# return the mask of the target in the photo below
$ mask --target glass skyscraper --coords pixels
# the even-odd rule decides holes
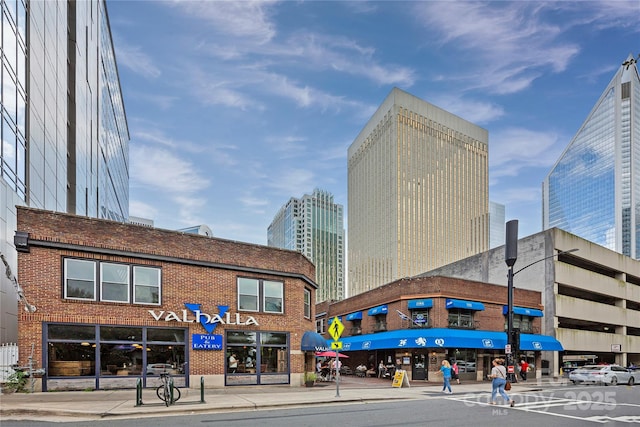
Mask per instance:
[[[350,146],[348,152],[348,232],[349,244],[348,277],[349,296],[356,295],[404,277],[410,277],[486,250],[489,244],[488,169],[488,132],[484,129],[401,90],[394,88]]]
[[[580,128],[543,182],[543,229],[557,227],[590,241],[635,259],[640,258],[640,80],[636,59],[630,54],[617,71]]]
[[[345,245],[344,240],[343,209],[342,205],[334,203],[333,194],[316,188],[311,195],[306,194],[301,198],[292,198],[278,211],[268,229],[268,246],[294,250],[302,253],[316,265],[316,282],[319,287],[316,293],[316,303],[328,300],[341,300],[345,298],[344,273]]]
[[[16,228],[15,205],[22,205],[79,215],[123,221],[128,221],[129,189],[129,163],[128,152],[129,136],[105,0],[62,1],[0,0],[0,11],[2,15],[1,61],[2,73],[1,114],[2,124],[0,130],[2,137],[0,172],[0,249],[14,273],[17,259],[13,239]],[[16,294],[13,283],[2,274],[1,284],[0,343],[17,339]]]

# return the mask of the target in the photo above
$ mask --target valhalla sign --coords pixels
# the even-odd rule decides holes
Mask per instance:
[[[228,312],[229,306],[218,305],[219,314],[209,314],[205,313],[200,310],[200,304],[184,303],[187,308],[176,312],[172,311],[158,310],[147,310],[157,322],[163,320],[166,322],[172,321],[190,323],[198,322],[211,334],[218,324],[229,325],[259,325],[254,317],[248,316],[243,319],[238,312],[233,316]]]

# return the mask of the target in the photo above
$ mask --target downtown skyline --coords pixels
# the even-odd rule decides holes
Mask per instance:
[[[640,10],[636,2],[338,2],[151,2],[111,1],[107,3],[130,133],[130,215],[153,219],[157,228],[177,229],[200,224],[209,225],[216,237],[266,245],[268,224],[287,199],[319,188],[331,192],[347,212],[347,149],[393,86],[400,88],[489,131],[489,199],[506,206],[506,220],[519,218],[521,238],[541,230],[541,183],[582,123],[609,80],[629,54],[638,55],[638,29],[630,18]]]

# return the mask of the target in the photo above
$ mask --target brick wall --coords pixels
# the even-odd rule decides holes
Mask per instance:
[[[408,326],[395,310],[399,310],[407,315],[411,314],[407,308],[408,300],[415,299],[432,298],[434,305],[430,312],[430,321],[433,328],[448,328],[448,311],[445,306],[445,298],[450,298],[477,301],[484,304],[486,310],[475,312],[474,317],[478,329],[504,331],[503,305],[507,305],[507,288],[503,286],[447,277],[435,276],[437,277],[421,277],[401,279],[365,293],[340,301],[316,306],[317,312],[327,311],[327,317],[344,316],[352,312],[363,311],[362,334],[372,333],[376,317],[367,315],[366,310],[384,304],[388,304],[387,330],[403,329]],[[519,306],[542,309],[540,292],[514,288],[514,306]],[[540,318],[534,318],[533,328],[540,328]],[[345,321],[345,336],[347,336],[351,323]]]
[[[19,317],[19,346],[21,355],[29,355],[34,342],[34,360],[43,364],[42,344],[42,322],[54,322],[117,325],[188,327],[189,335],[207,333],[200,324],[192,323],[156,321],[148,310],[181,312],[185,308],[184,303],[200,303],[203,311],[211,314],[218,313],[217,305],[228,305],[233,316],[237,312],[237,276],[284,281],[284,314],[240,312],[242,320],[251,314],[260,326],[219,325],[214,333],[223,335],[226,329],[240,330],[283,331],[290,332],[290,372],[304,372],[304,356],[299,350],[303,331],[315,330],[313,305],[310,319],[304,318],[304,288],[311,290],[311,301],[315,301],[315,266],[300,253],[263,246],[140,226],[21,207],[18,207],[18,231],[29,232],[29,238],[45,242],[42,246],[33,245],[28,253],[18,253],[18,275],[20,283],[30,303],[38,307],[35,313],[20,312]],[[154,266],[162,269],[162,306],[68,300],[63,300],[63,261],[64,257],[71,257]],[[224,352],[190,350],[190,375],[224,374]],[[180,260],[193,260],[228,265],[238,268],[260,269],[260,273],[185,264]],[[168,261],[143,259],[137,256],[148,255],[171,257]],[[54,248],[51,244],[72,244],[81,246],[80,250],[72,250],[64,247]],[[107,250],[126,251],[131,254],[105,254]]]

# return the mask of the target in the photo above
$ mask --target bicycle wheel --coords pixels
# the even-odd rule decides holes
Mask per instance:
[[[156,390],[157,397],[161,400],[165,402],[166,406],[169,406],[170,402],[170,396],[168,388],[168,385],[163,384],[163,385],[158,386]]]

